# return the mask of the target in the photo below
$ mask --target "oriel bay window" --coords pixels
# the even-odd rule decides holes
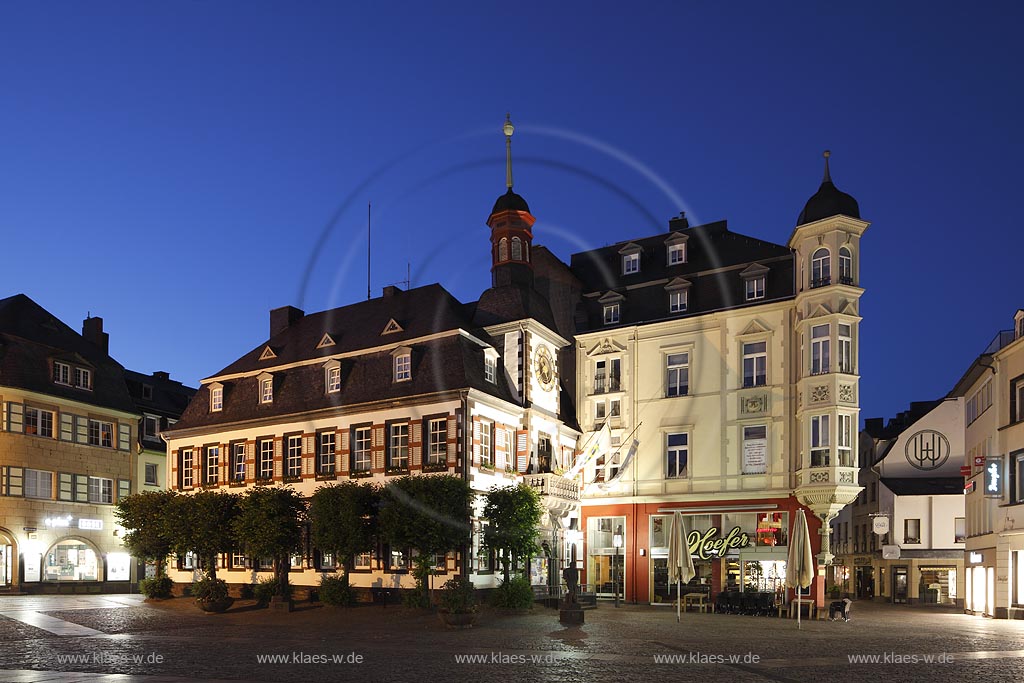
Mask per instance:
[[[831,463],[830,414],[811,416],[810,426],[811,430],[810,443],[811,467],[829,467]]]
[[[820,374],[829,372],[830,354],[830,325],[824,324],[811,327],[811,374]]]
[[[837,448],[838,466],[851,467],[855,466],[853,455],[853,416],[849,414],[844,414],[840,413],[837,417]]]
[[[838,326],[838,350],[839,354],[838,359],[839,367],[839,371],[845,373],[854,373],[852,334],[852,325],[840,323]]]
[[[822,247],[818,249],[812,254],[811,265],[811,276],[810,287],[813,288],[829,285],[831,281],[830,254],[827,248]]]

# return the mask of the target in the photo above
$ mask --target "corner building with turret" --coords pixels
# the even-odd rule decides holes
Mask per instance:
[[[857,493],[855,452],[858,411],[859,239],[867,227],[853,198],[837,190],[828,175],[803,212],[785,246],[731,232],[725,222],[690,227],[684,218],[670,220],[668,232],[573,255],[568,265],[533,239],[534,217],[526,200],[512,189],[510,123],[506,122],[506,192],[498,197],[488,217],[492,285],[474,302],[460,303],[438,283],[405,291],[388,286],[381,297],[310,315],[290,306],[271,311],[268,337],[226,368],[207,378],[177,425],[167,433],[171,487],[185,493],[207,488],[237,492],[256,486],[291,485],[308,497],[323,483],[360,479],[385,484],[392,476],[446,473],[465,478],[476,493],[524,481],[539,491],[545,512],[538,535],[545,552],[532,560],[528,572],[538,594],[559,590],[561,570],[575,560],[588,593],[636,602],[667,603],[667,513],[681,508],[690,522],[699,575],[685,592],[706,592],[708,599],[733,586],[751,585],[773,590],[785,573],[786,539],[797,506],[808,509],[814,551],[824,563],[831,555],[818,532]],[[410,548],[377,547],[354,558],[336,558],[309,544],[293,559],[292,584],[310,587],[350,562],[355,587],[412,587]],[[492,554],[483,545],[482,494],[465,545],[436,558],[437,586],[449,575],[467,574],[478,587],[494,587],[499,573]],[[270,559],[247,557],[242,549],[219,558],[230,583],[248,584],[271,573]],[[187,583],[194,569],[191,558],[182,557],[171,577]],[[594,438],[609,444],[592,458]]]

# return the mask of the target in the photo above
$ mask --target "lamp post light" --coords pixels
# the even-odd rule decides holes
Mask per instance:
[[[621,568],[619,565],[619,552],[623,545],[622,525],[619,525],[613,537],[613,544],[615,548],[615,571],[613,577],[615,584],[615,608],[619,608],[619,587],[621,575]]]

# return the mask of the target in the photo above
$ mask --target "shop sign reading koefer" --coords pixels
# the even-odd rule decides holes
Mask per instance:
[[[729,550],[743,548],[749,546],[749,536],[738,526],[734,526],[724,538],[716,538],[719,533],[719,527],[712,527],[703,532],[695,530],[688,535],[688,544],[691,555],[696,555],[703,560],[722,556]]]

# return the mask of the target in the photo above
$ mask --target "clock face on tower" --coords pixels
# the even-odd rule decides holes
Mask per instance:
[[[554,384],[554,364],[549,351],[546,346],[540,346],[535,354],[534,363],[534,368],[540,385],[546,390],[550,391]]]

